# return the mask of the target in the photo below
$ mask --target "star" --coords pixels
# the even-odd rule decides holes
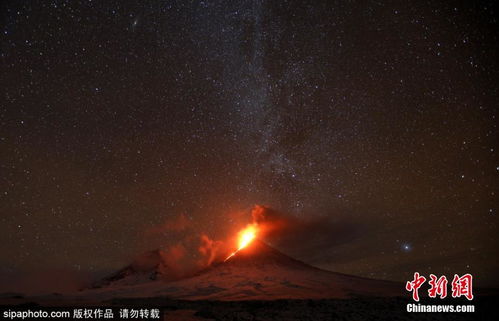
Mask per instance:
[[[410,243],[404,243],[401,245],[401,249],[405,252],[409,252],[412,251],[412,247]]]
[[[283,251],[298,252],[300,259],[342,272],[359,271],[363,276],[378,275],[400,281],[422,262],[432,261],[432,271],[470,266],[484,284],[493,284],[499,264],[483,253],[497,253],[496,175],[499,171],[496,136],[497,74],[490,67],[496,59],[495,41],[497,20],[489,6],[466,4],[456,12],[444,4],[429,5],[409,0],[406,10],[395,4],[366,3],[362,10],[348,1],[340,6],[333,1],[305,5],[272,1],[233,2],[230,6],[218,1],[118,4],[104,1],[97,7],[86,1],[67,1],[46,6],[43,1],[7,1],[3,6],[0,113],[1,135],[0,171],[2,212],[0,232],[4,239],[0,260],[22,270],[78,264],[82,270],[108,271],[119,267],[140,241],[140,248],[153,249],[182,243],[181,233],[165,233],[163,238],[142,237],[145,231],[183,213],[195,227],[190,236],[215,235],[223,241],[231,228],[244,223],[242,213],[260,203],[286,214],[290,220],[305,220],[304,232],[310,222],[331,221],[297,241],[281,244]],[[461,248],[475,248],[464,257]],[[385,252],[379,258],[367,254]],[[198,255],[196,248],[185,257]],[[81,252],[81,244],[92,244]],[[442,252],[453,259],[441,258]]]

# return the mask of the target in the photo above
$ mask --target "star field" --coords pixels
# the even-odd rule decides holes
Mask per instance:
[[[315,265],[345,273],[405,281],[414,273],[473,273],[481,285],[497,284],[497,179],[499,172],[497,149],[497,18],[493,7],[485,2],[459,6],[444,2],[332,2],[190,1],[8,1],[2,4],[0,85],[2,94],[0,112],[0,266],[6,271],[44,267],[62,267],[86,271],[112,270],[127,262],[131,254],[159,245],[143,236],[145,230],[184,213],[198,230],[221,239],[235,218],[232,214],[250,209],[255,204],[265,204],[300,219],[323,217],[351,224],[355,231],[334,244],[322,246],[319,252],[295,250],[294,255]],[[174,242],[174,235],[164,235],[160,242]]]

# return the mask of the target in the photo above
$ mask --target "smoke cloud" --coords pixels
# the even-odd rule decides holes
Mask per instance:
[[[256,205],[252,211],[252,215],[253,221],[259,226],[259,237],[263,240],[283,251],[291,255],[304,259],[315,261],[325,252],[336,246],[352,241],[361,236],[365,229],[363,225],[355,222],[349,221],[344,218],[334,220],[328,217],[299,218],[295,216],[286,214],[266,206]],[[315,258],[313,255],[319,255]]]
[[[243,228],[249,224],[257,226],[257,237],[272,246],[288,254],[310,262],[316,261],[312,255],[326,251],[332,247],[352,240],[360,235],[362,230],[360,225],[338,220],[334,221],[328,218],[316,218],[304,219],[278,211],[267,206],[255,205],[251,211],[251,217],[246,212],[245,217],[241,216],[227,228],[230,232],[223,240],[211,238],[206,232],[197,230],[190,220],[184,214],[169,220],[158,226],[146,229],[145,238],[161,240],[161,235],[168,235],[173,238],[166,245],[164,239],[158,250],[160,263],[157,254],[151,263],[148,255],[142,255],[135,258],[134,265],[150,269],[151,265],[169,278],[180,278],[191,274],[208,267],[214,263],[222,261],[234,250],[237,243],[237,228]]]
[[[198,249],[202,257],[198,262],[198,266],[203,267],[211,265],[215,260],[220,259],[225,252],[225,248],[222,241],[215,241],[210,239],[207,235],[203,234],[201,237],[201,244]]]

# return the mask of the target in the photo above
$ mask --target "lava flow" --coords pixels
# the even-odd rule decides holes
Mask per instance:
[[[224,261],[224,262],[231,258],[232,257],[238,252],[249,244],[255,238],[257,233],[257,229],[255,225],[250,225],[240,232],[239,241],[239,245],[238,249],[228,256]]]

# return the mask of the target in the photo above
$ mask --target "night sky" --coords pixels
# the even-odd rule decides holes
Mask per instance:
[[[150,232],[183,214],[191,226],[188,233],[222,240],[250,219],[250,209],[256,204],[263,204],[301,222],[328,221],[319,236],[302,233],[300,245],[280,249],[311,264],[339,272],[383,279],[407,281],[415,271],[452,277],[455,273],[473,273],[477,285],[499,286],[497,185],[499,172],[497,125],[499,41],[495,9],[488,3],[453,4],[448,1],[390,1],[389,5],[374,1],[178,1],[105,1],[1,1],[0,89],[0,272],[61,268],[85,272],[109,271],[123,266],[136,253],[177,242],[178,232]]]

